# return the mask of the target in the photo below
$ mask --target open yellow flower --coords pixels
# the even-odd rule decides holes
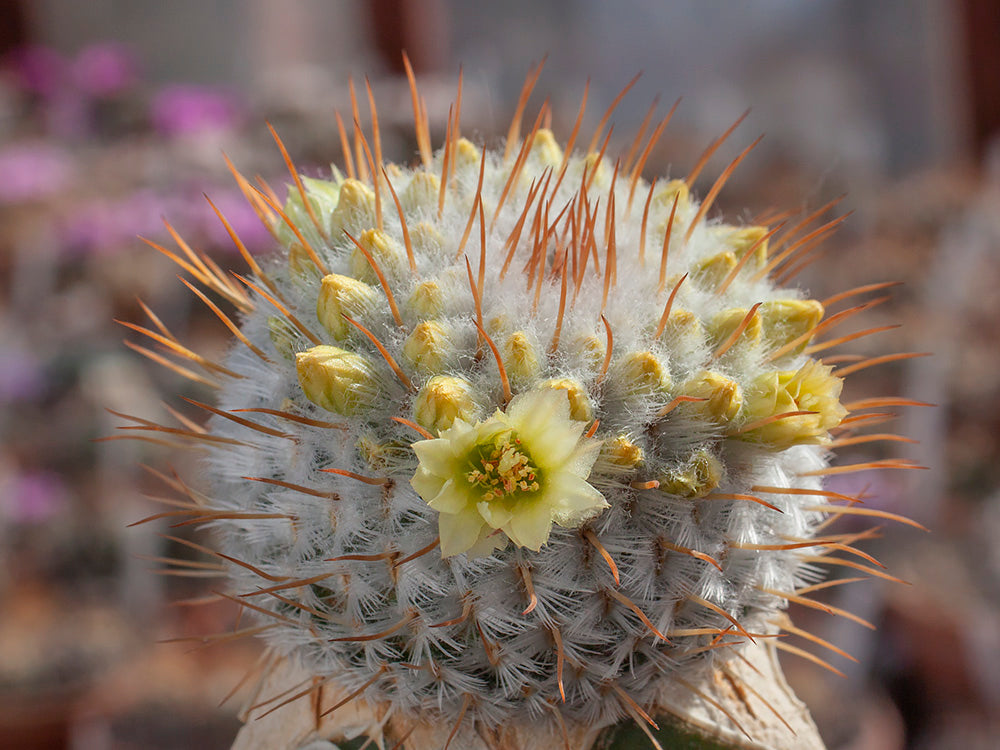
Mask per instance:
[[[410,484],[438,512],[441,555],[446,557],[466,552],[473,557],[486,555],[510,541],[535,551],[548,541],[553,522],[564,527],[577,527],[609,506],[601,493],[586,481],[599,452],[600,442],[582,436],[586,424],[571,419],[569,401],[562,390],[539,390],[515,396],[504,413],[498,410],[491,418],[472,425],[459,418],[436,439],[419,441],[412,446],[420,462]]]

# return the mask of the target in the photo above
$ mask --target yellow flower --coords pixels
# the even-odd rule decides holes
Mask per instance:
[[[599,452],[600,442],[581,436],[586,425],[571,418],[568,399],[562,391],[545,389],[515,396],[504,413],[498,410],[491,418],[473,425],[459,419],[437,439],[415,442],[412,447],[420,462],[411,483],[420,496],[438,512],[441,553],[443,558],[466,552],[472,557],[487,555],[509,539],[517,545],[537,551],[547,542],[553,522],[564,527],[577,527],[609,506],[601,493],[586,481]]]
[[[839,424],[847,412],[839,400],[843,380],[831,375],[832,368],[811,360],[796,371],[776,371],[763,374],[756,379],[745,402],[745,415],[750,423],[791,412],[806,411],[814,413],[777,419],[743,433],[746,439],[765,443],[778,450],[800,444],[821,444],[827,442],[829,430]]]

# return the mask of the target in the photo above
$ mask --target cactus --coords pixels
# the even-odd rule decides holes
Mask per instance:
[[[190,363],[173,368],[219,388],[206,433],[174,428],[204,449],[209,485],[175,513],[211,528],[233,592],[284,669],[303,678],[258,699],[277,716],[313,700],[317,722],[310,736],[288,734],[281,743],[364,734],[381,746],[417,748],[424,734],[454,747],[509,746],[527,732],[583,748],[620,719],[643,725],[678,704],[677,691],[703,706],[722,734],[740,724],[704,687],[721,675],[753,691],[754,674],[735,669],[748,652],[771,653],[775,635],[791,627],[784,610],[802,588],[820,580],[825,555],[849,549],[848,541],[822,535],[825,520],[856,508],[822,489],[832,438],[846,415],[838,372],[814,357],[828,347],[812,339],[846,316],[823,319],[825,306],[773,281],[774,271],[797,263],[808,221],[774,237],[779,227],[725,225],[708,217],[730,167],[699,203],[688,188],[718,140],[686,180],[644,180],[643,164],[667,120],[626,159],[608,156],[599,131],[581,151],[576,129],[563,147],[538,119],[522,139],[518,115],[501,150],[480,149],[460,136],[459,108],[454,108],[444,146],[434,154],[413,86],[420,162],[414,168],[383,164],[377,122],[370,139],[356,129],[356,162],[346,150],[346,177],[294,181],[284,205],[234,172],[248,199],[275,234],[282,251],[258,263],[232,235],[252,269],[239,285],[181,243],[181,263],[198,282],[240,310],[239,326],[209,303],[239,337],[222,363],[210,362],[177,343],[167,330],[134,327]],[[798,741],[803,748],[811,731],[807,715]]]

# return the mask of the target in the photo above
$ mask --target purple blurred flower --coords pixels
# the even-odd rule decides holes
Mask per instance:
[[[46,472],[26,472],[10,477],[4,488],[4,514],[14,523],[38,523],[46,521],[56,515],[65,504],[68,496],[67,488],[57,476]]]
[[[64,58],[54,50],[41,46],[28,46],[15,51],[8,57],[6,64],[14,73],[17,84],[26,91],[45,97],[53,96],[62,85],[65,75],[67,64]]]
[[[227,191],[215,190],[210,195],[212,201],[230,224],[237,235],[251,253],[260,252],[273,247],[273,238],[242,194],[232,190]],[[220,249],[231,249],[235,251],[235,247],[224,226],[202,197],[202,204],[205,210],[202,212],[204,232],[211,244]]]
[[[40,143],[11,145],[0,149],[0,203],[17,203],[44,198],[62,189],[72,176],[72,163],[69,155],[61,149]]]
[[[72,212],[64,218],[60,227],[62,246],[69,252],[83,254],[108,254],[135,246],[138,236],[155,236],[162,231],[161,217],[168,203],[167,199],[147,190],[138,192],[117,200],[102,198],[75,206]]]
[[[119,94],[133,86],[138,79],[138,65],[133,55],[122,45],[114,43],[102,43],[89,46],[81,51],[73,62],[70,73],[77,88],[81,91],[94,97],[105,97]]]
[[[208,87],[191,85],[175,85],[164,88],[156,95],[152,103],[151,117],[156,130],[163,135],[172,136],[196,133],[209,130],[228,130],[238,123],[240,111],[235,97],[219,90]]]
[[[7,404],[24,401],[29,401],[39,396],[45,388],[45,376],[42,366],[35,356],[28,350],[20,347],[8,345],[0,349],[0,404]]]

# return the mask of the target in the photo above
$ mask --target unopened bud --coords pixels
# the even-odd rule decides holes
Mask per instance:
[[[736,255],[733,251],[727,250],[714,255],[699,262],[693,267],[691,279],[694,283],[704,289],[716,289],[738,263]]]
[[[444,294],[438,282],[430,280],[417,284],[406,303],[407,310],[420,319],[428,319],[440,316],[444,309]]]
[[[742,392],[738,383],[718,373],[710,371],[705,371],[684,383],[680,390],[683,395],[706,399],[705,401],[684,403],[685,410],[703,414],[716,422],[727,422],[733,419],[739,411],[743,400]]]
[[[539,370],[539,362],[537,349],[532,340],[525,331],[516,331],[508,337],[503,346],[502,356],[508,376],[513,383],[523,383],[537,377]]]
[[[768,253],[768,239],[763,239],[768,232],[769,228],[762,226],[749,226],[729,231],[725,236],[724,242],[735,251],[737,257],[741,258],[753,248],[754,257],[747,262],[746,268],[751,268],[756,271],[761,269],[766,265]]]
[[[273,345],[278,353],[285,358],[290,360],[295,358],[296,353],[301,345],[302,337],[300,333],[286,318],[278,316],[270,316],[267,320],[268,333]]]
[[[440,257],[444,250],[444,238],[432,224],[425,222],[418,222],[409,229],[411,244],[417,257]]]
[[[626,435],[620,435],[614,438],[605,440],[602,446],[599,461],[619,469],[631,469],[642,463],[644,459],[644,454],[642,449]]]
[[[300,386],[309,400],[326,410],[348,416],[370,407],[378,396],[379,388],[375,371],[370,362],[364,357],[333,346],[319,345],[296,355],[296,367]]]
[[[665,392],[669,390],[671,384],[671,380],[668,370],[652,352],[646,351],[628,353],[615,364],[614,373],[614,379],[629,395],[651,395],[658,392]]]
[[[704,337],[704,329],[698,316],[688,310],[674,309],[669,315],[662,334],[662,339],[666,342],[674,344],[700,342]]]
[[[377,306],[379,295],[372,286],[353,278],[336,274],[328,274],[322,280],[317,300],[317,319],[336,340],[344,340],[353,327],[344,319],[344,315],[354,318],[362,317]]]
[[[367,252],[378,266],[384,275],[388,276],[396,274],[405,262],[405,251],[396,241],[383,231],[375,229],[367,229],[357,238],[359,243]],[[369,283],[378,283],[378,277],[374,270],[372,264],[360,248],[354,247],[351,256],[351,264],[352,274],[357,278]]]
[[[816,327],[824,315],[824,309],[821,303],[815,300],[786,299],[765,302],[759,310],[766,340],[776,348],[780,347],[804,335]],[[810,343],[807,336],[789,354],[798,354]]]
[[[593,418],[593,408],[586,390],[577,380],[569,378],[556,378],[540,382],[538,387],[564,391],[569,401],[571,418],[577,421],[590,422]]]
[[[440,373],[447,365],[451,359],[454,351],[449,332],[446,328],[436,321],[423,321],[417,325],[405,341],[403,345],[403,354],[418,372],[425,374]]]
[[[605,340],[593,334],[578,337],[571,346],[571,350],[575,357],[579,359],[584,367],[596,373],[602,365],[605,357],[606,347]]]
[[[400,196],[400,203],[408,212],[429,211],[432,207],[436,209],[440,187],[440,179],[436,174],[421,171],[416,173]]]
[[[457,168],[462,169],[468,168],[474,166],[478,167],[480,162],[481,156],[479,151],[472,142],[465,138],[460,138],[456,144],[455,149],[455,163]]]
[[[538,130],[535,134],[529,150],[529,158],[533,158],[539,161],[542,165],[549,166],[556,166],[562,163],[563,157],[563,153],[554,136],[551,130],[542,128]]]
[[[692,499],[702,497],[708,494],[720,484],[722,478],[724,467],[717,457],[705,449],[701,449],[696,451],[685,465],[675,470],[666,472],[659,480],[660,484],[659,489],[670,494]]]
[[[338,201],[330,219],[330,236],[334,242],[342,241],[345,230],[355,236],[364,229],[375,225],[376,220],[373,191],[360,181],[352,179],[346,179],[340,187]]]
[[[435,376],[428,380],[414,399],[413,410],[415,421],[423,427],[436,434],[451,427],[456,418],[473,424],[479,409],[473,396],[473,388],[469,382],[461,378],[448,376]]]
[[[743,322],[750,310],[742,308],[731,308],[722,311],[713,316],[709,329],[714,344],[718,345],[728,340]],[[757,343],[760,339],[762,334],[761,317],[759,311],[752,317],[740,335],[738,343],[743,342]]]

